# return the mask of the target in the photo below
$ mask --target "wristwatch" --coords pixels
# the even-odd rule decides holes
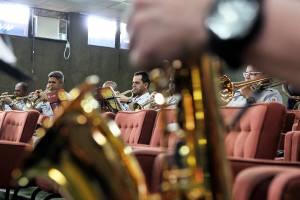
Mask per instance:
[[[242,57],[245,49],[253,40],[258,34],[261,28],[262,20],[262,11],[261,4],[256,0],[229,0],[227,1],[220,1],[212,7],[212,9],[205,22],[206,26],[209,31],[209,46],[211,50],[225,60],[228,65],[235,68],[240,66],[242,63]]]
[[[11,102],[9,105],[9,107],[12,107],[14,104],[14,102]]]
[[[132,99],[129,99],[127,102],[128,104],[131,103],[132,103]]]
[[[248,97],[246,100],[247,104],[251,104],[256,103],[256,101],[254,97]]]

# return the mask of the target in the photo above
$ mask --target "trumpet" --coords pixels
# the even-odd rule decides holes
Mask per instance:
[[[25,104],[25,105],[27,108],[28,109],[34,108],[37,104],[41,102],[42,101],[38,99],[39,97],[40,96],[33,94],[35,95],[31,95],[32,97],[27,99],[27,100]],[[48,88],[44,91],[40,92],[39,94],[45,94],[51,91],[52,87]]]
[[[15,100],[18,101],[25,99],[28,99],[33,97],[36,95],[27,95],[29,96],[17,97],[16,96]]]
[[[284,81],[278,80],[274,80],[273,78],[269,77],[259,79],[255,80],[246,81],[238,82],[233,82],[225,75],[224,75],[219,79],[220,92],[219,92],[221,100],[226,103],[227,103],[232,100],[232,99],[234,95],[235,91],[241,88],[246,86],[253,85],[256,90],[262,90],[270,87],[274,87],[280,85],[284,83]]]
[[[11,98],[15,98],[17,96],[15,95],[4,95],[0,96],[0,98],[10,97]]]

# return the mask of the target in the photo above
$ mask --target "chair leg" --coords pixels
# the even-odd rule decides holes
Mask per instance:
[[[41,190],[41,189],[37,187],[33,192],[31,196],[31,200],[35,200],[35,199],[37,195]]]
[[[5,199],[5,200],[9,200],[10,194],[10,188],[6,188]]]
[[[52,198],[59,198],[62,196],[59,194],[53,193],[44,198],[44,200],[50,200]]]
[[[12,200],[20,200],[20,196],[19,198],[18,193],[20,189],[21,188],[16,188],[18,189],[14,189],[14,194],[13,192]]]

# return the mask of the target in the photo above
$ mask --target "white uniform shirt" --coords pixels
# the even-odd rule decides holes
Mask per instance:
[[[148,92],[144,94],[139,97],[134,97],[131,99],[133,103],[137,103],[141,105],[146,103],[146,102],[150,101],[150,98],[151,96],[149,92]],[[130,111],[130,108],[128,104],[124,104],[123,107],[126,110]],[[146,108],[150,106],[150,104],[149,104],[144,107],[145,108]]]
[[[22,100],[18,101],[16,104],[15,102],[16,107],[17,107],[22,110],[25,111],[27,110],[27,108],[24,103],[24,100]],[[4,110],[12,110],[12,109],[9,105],[5,104],[5,106]]]
[[[173,95],[169,97],[166,98],[166,104],[173,104],[175,105],[167,106],[167,108],[176,108],[178,104],[181,99],[181,95],[177,94],[179,95],[174,94],[176,95]]]
[[[279,92],[275,89],[271,88],[267,88],[267,89],[260,91],[257,95],[253,96],[256,102],[256,103],[267,102],[274,102],[283,103],[282,98],[282,97]],[[246,99],[242,96],[240,89],[236,91],[233,98],[227,105],[228,106],[245,106],[247,102],[246,103]]]

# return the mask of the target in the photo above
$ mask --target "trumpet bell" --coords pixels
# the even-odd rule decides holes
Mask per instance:
[[[73,102],[67,107],[62,115],[56,119],[52,127],[48,129],[46,134],[37,145],[35,149],[25,160],[18,177],[19,182],[22,186],[24,180],[38,176],[46,176],[57,182],[63,189],[67,196],[74,200],[79,199],[144,199],[147,193],[147,189],[144,177],[138,163],[132,155],[130,150],[124,146],[119,137],[121,132],[114,122],[108,122],[102,118],[98,112],[98,104],[90,91],[96,85],[97,81],[91,79],[98,79],[93,76],[82,85],[80,91],[78,88],[71,91],[72,96],[77,96]]]

